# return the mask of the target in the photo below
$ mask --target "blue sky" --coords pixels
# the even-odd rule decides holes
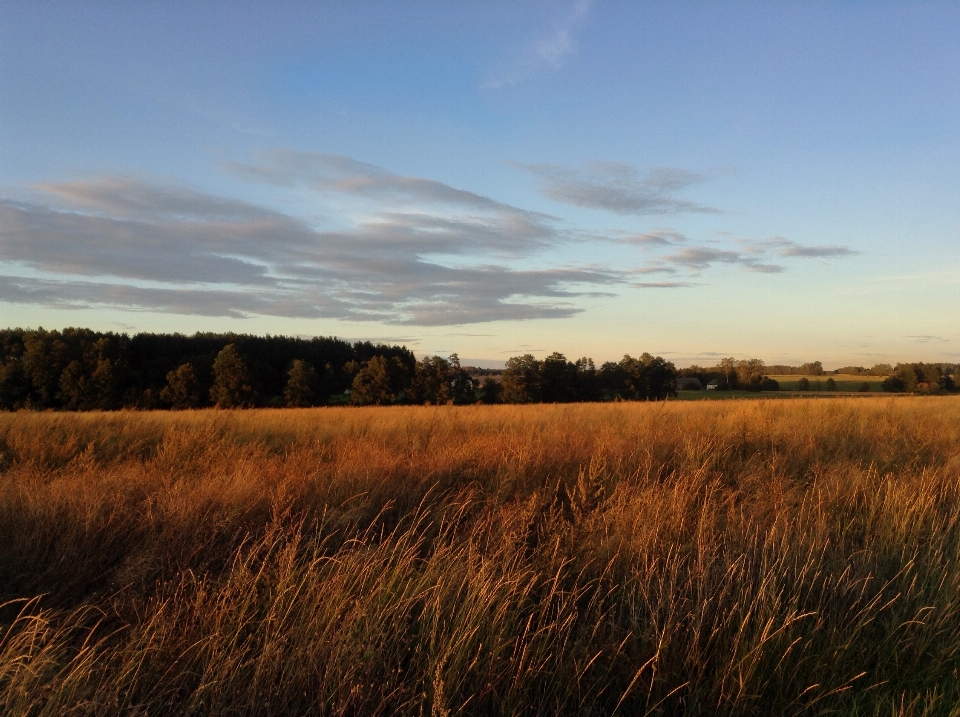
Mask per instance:
[[[452,353],[494,365],[518,353],[588,355],[600,361],[650,350],[683,365],[736,355],[785,364],[820,359],[828,366],[904,360],[960,360],[960,4],[954,3],[175,3],[2,3],[0,7],[0,324],[129,331],[227,331],[339,336],[404,342],[419,353]]]

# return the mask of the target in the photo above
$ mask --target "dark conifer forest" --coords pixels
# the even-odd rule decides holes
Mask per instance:
[[[86,410],[185,408],[219,405],[256,406],[287,405],[284,395],[295,360],[312,368],[306,403],[318,406],[349,389],[358,369],[377,356],[412,372],[417,359],[404,347],[319,337],[306,339],[293,337],[203,333],[193,335],[140,333],[134,336],[71,327],[61,331],[11,329],[0,331],[0,407],[7,410],[20,408]]]

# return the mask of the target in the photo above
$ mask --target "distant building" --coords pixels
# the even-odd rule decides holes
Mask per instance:
[[[719,386],[719,381],[715,379],[708,383],[706,387],[706,390],[717,390]]]
[[[676,390],[702,390],[703,386],[701,380],[696,377],[678,377],[676,380]]]

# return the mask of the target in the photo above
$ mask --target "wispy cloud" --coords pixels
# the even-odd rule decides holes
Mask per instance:
[[[451,205],[475,209],[505,211],[523,214],[531,213],[474,193],[454,188],[439,181],[395,174],[383,168],[340,155],[284,149],[273,149],[259,152],[255,163],[221,162],[221,168],[241,178],[286,187],[305,185],[318,190],[332,191],[379,199],[389,199]]]
[[[592,4],[589,0],[578,0],[556,19],[551,28],[543,35],[528,43],[516,58],[510,61],[507,66],[494,74],[483,86],[487,89],[494,90],[521,82],[545,71],[556,71],[561,69],[567,60],[576,50],[575,33],[588,17]]]
[[[517,255],[554,245],[564,238],[557,229],[555,217],[518,208],[475,193],[457,189],[439,181],[394,174],[382,168],[343,156],[290,150],[272,150],[261,153],[256,163],[224,162],[220,167],[241,179],[284,187],[302,187],[327,196],[337,194],[372,203],[375,209],[374,216],[367,224],[388,237],[398,249],[404,243],[407,251],[458,254],[467,251],[494,251]]]
[[[538,180],[538,190],[543,196],[558,202],[584,208],[606,210],[622,215],[659,215],[689,213],[712,214],[718,210],[681,197],[680,193],[691,186],[707,180],[707,175],[669,167],[654,167],[644,175],[628,164],[617,162],[597,162],[577,168],[551,164],[513,164],[533,175]]]
[[[222,168],[243,180],[296,190],[332,206],[351,208],[338,214],[333,228],[275,209],[127,176],[94,177],[83,181],[39,183],[17,198],[0,197],[0,301],[40,304],[65,308],[114,307],[128,310],[239,317],[257,315],[373,321],[399,325],[446,325],[570,317],[582,311],[584,297],[611,296],[616,287],[681,288],[699,285],[695,278],[714,267],[726,266],[757,273],[781,273],[797,260],[841,258],[856,253],[844,246],[803,244],[777,236],[760,240],[727,238],[699,243],[668,227],[637,234],[613,234],[613,242],[636,246],[649,255],[645,266],[629,269],[604,265],[548,265],[542,259],[544,253],[576,242],[612,240],[574,231],[552,216],[517,207],[431,179],[403,176],[346,156],[279,150],[261,153],[254,161],[225,163]],[[689,178],[664,174],[658,181],[662,194],[687,185]]]
[[[660,263],[632,269],[628,270],[627,273],[632,274],[646,275],[657,274],[676,274],[679,270],[675,267]]]
[[[669,246],[686,243],[687,239],[684,235],[678,232],[670,230],[655,230],[653,231],[644,233],[632,234],[622,237],[619,241],[622,243],[636,245],[644,247],[656,247]]]
[[[849,256],[858,254],[858,252],[852,250],[848,247],[832,245],[828,246],[805,246],[797,244],[784,248],[779,255],[785,257],[826,258]]]
[[[696,282],[665,281],[663,282],[638,282],[631,285],[637,288],[664,288],[668,289],[677,288],[687,288],[701,285]]]
[[[785,266],[775,264],[755,263],[745,264],[745,270],[750,272],[772,274],[781,273],[787,270]]]
[[[67,307],[108,306],[136,310],[219,316],[263,315],[374,320],[392,324],[435,325],[567,317],[583,311],[575,299],[627,281],[618,271],[594,267],[517,268],[512,262],[570,240],[553,219],[427,179],[401,176],[343,157],[281,151],[260,164],[230,166],[234,173],[258,181],[307,188],[369,201],[368,211],[346,229],[326,230],[281,212],[173,186],[151,184],[132,177],[101,177],[79,182],[37,184],[32,201],[0,200],[0,261],[5,264],[0,285],[0,300]]]
[[[835,258],[854,255],[859,253],[845,246],[804,245],[779,236],[760,240],[746,239],[733,240],[725,246],[713,242],[709,244],[690,244],[684,235],[667,230],[660,230],[647,234],[641,234],[621,240],[648,249],[675,249],[670,252],[658,255],[645,267],[631,270],[631,274],[644,273],[649,274],[686,272],[695,276],[716,265],[738,266],[745,271],[757,273],[776,274],[787,271],[787,266],[770,260],[783,259]]]
[[[806,245],[795,242],[780,236],[776,236],[761,240],[742,239],[737,242],[747,252],[760,254],[771,253],[781,257],[818,258],[829,258],[849,256],[860,254],[846,246],[832,245]]]
[[[743,263],[744,257],[740,252],[718,249],[702,246],[695,246],[682,249],[674,253],[662,256],[661,260],[670,264],[700,270],[704,269],[715,263],[725,263],[732,264]]]
[[[950,339],[934,335],[908,335],[907,337],[918,343],[949,343]]]

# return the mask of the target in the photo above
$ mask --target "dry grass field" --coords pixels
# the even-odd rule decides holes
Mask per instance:
[[[21,413],[0,415],[0,710],[4,715],[796,715],[955,715],[960,698],[960,398],[878,397],[874,400],[754,401],[129,413]]]

